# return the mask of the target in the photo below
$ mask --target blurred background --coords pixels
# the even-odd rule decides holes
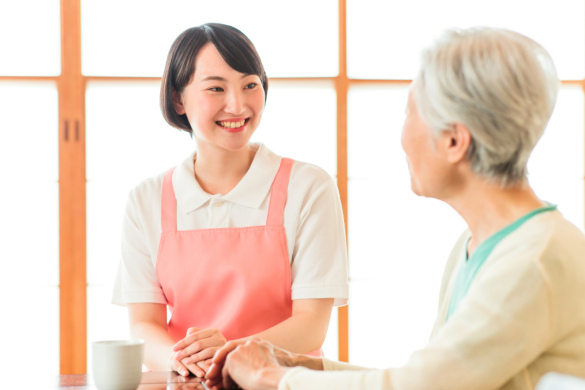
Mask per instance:
[[[256,45],[271,81],[263,122],[252,140],[263,143],[279,154],[319,165],[337,179],[346,218],[350,267],[350,305],[333,313],[324,354],[360,365],[380,367],[404,364],[412,351],[425,346],[437,308],[440,279],[449,250],[466,225],[446,204],[413,196],[400,138],[408,87],[417,70],[420,51],[444,28],[486,25],[512,28],[538,41],[551,53],[563,83],[551,122],[529,162],[530,181],[541,198],[558,205],[560,211],[582,230],[584,223],[584,173],[585,3],[581,0],[406,0],[298,0],[291,2],[264,0],[189,1],[185,0],[0,0],[0,232],[2,275],[0,294],[5,297],[0,324],[0,365],[15,375],[37,374],[86,373],[91,341],[129,337],[126,309],[110,304],[112,286],[118,262],[121,219],[128,191],[140,181],[181,162],[196,146],[189,136],[164,123],[158,101],[160,81],[170,44],[184,29],[207,22],[228,23],[242,30]]]

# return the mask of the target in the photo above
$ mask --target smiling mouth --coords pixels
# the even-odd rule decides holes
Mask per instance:
[[[249,119],[250,118],[246,118],[246,119],[238,121],[216,121],[216,124],[220,126],[221,127],[228,129],[236,129],[240,128],[244,126],[248,123]]]

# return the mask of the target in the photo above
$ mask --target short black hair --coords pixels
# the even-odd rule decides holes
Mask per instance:
[[[170,49],[161,83],[160,102],[162,113],[166,121],[175,128],[192,133],[192,129],[186,114],[178,115],[173,104],[173,92],[182,93],[184,89],[189,83],[195,71],[195,59],[201,48],[208,43],[212,43],[229,66],[240,73],[259,76],[265,93],[265,102],[267,97],[268,87],[268,79],[260,58],[253,44],[246,35],[236,28],[228,25],[216,23],[209,23],[190,28],[181,33],[175,40]]]

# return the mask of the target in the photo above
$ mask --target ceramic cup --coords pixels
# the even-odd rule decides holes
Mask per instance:
[[[113,340],[111,341],[98,341],[92,343],[92,372],[96,387],[100,390],[135,390],[141,382],[144,340]]]

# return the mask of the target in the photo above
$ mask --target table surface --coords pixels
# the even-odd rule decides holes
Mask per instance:
[[[97,390],[97,389],[90,375],[62,375],[51,377],[36,377],[33,375],[21,378],[12,378],[9,389],[42,389],[49,390],[53,389],[72,390]],[[200,383],[200,379],[193,376],[183,377],[174,372],[143,372],[141,383],[137,390],[206,390]]]

